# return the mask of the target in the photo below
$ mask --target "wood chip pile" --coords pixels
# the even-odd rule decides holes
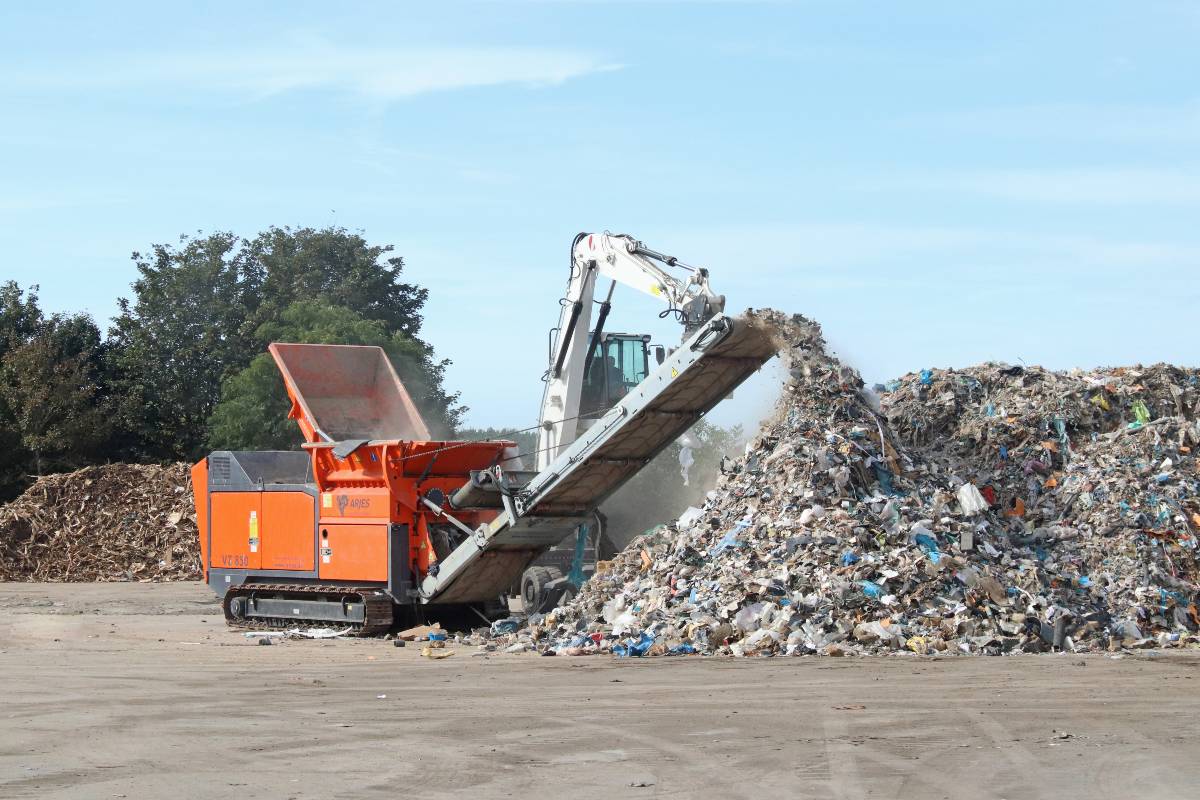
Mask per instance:
[[[168,581],[201,579],[200,558],[189,466],[181,463],[168,466],[117,464],[89,467],[75,472],[41,477],[18,499],[0,507],[0,581]]]

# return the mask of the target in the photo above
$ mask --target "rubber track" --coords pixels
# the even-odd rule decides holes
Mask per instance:
[[[247,583],[226,592],[222,602],[222,607],[227,624],[232,627],[254,630],[285,630],[303,624],[326,627],[333,625],[349,625],[354,636],[369,636],[383,634],[390,630],[393,623],[393,604],[390,598],[376,587],[355,587],[315,584],[273,584]],[[235,618],[230,611],[231,601],[237,597],[246,597],[255,592],[269,592],[276,595],[298,599],[312,599],[315,594],[356,595],[364,602],[365,623],[333,623],[328,620],[313,620],[300,617],[276,618]]]

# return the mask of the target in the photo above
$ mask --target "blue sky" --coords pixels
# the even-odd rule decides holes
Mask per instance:
[[[128,254],[187,232],[229,230],[249,235],[269,225],[343,225],[406,256],[408,278],[431,289],[424,334],[454,365],[448,375],[479,425],[529,425],[536,420],[547,337],[566,278],[568,244],[578,230],[626,231],[689,262],[706,265],[732,308],[771,306],[818,318],[835,348],[873,382],[927,366],[962,366],[990,359],[1068,367],[1159,361],[1200,363],[1196,311],[1200,295],[1200,4],[1192,2],[926,3],[529,2],[468,4],[344,3],[166,4],[107,3],[0,9],[0,249],[4,278],[38,285],[49,310],[87,310],[104,324],[135,274]],[[612,326],[678,338],[649,300],[626,293]],[[748,421],[770,404],[769,376],[716,412],[718,422]]]

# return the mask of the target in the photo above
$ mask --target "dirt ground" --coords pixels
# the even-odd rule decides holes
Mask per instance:
[[[0,584],[0,798],[192,798],[573,797],[874,798],[1195,797],[1200,779],[1200,657],[1186,654],[1064,655],[1003,658],[731,659],[676,658],[649,661],[476,654],[476,648],[458,647],[453,657],[435,662],[381,640],[291,641],[267,647],[225,628],[209,590],[197,584]]]

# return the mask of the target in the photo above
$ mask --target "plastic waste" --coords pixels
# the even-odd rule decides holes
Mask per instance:
[[[801,513],[799,521],[801,525],[808,525],[816,521],[823,520],[826,514],[826,509],[821,504],[816,504],[811,507],[806,509]]]
[[[734,623],[739,630],[746,631],[754,630],[759,627],[758,623],[766,607],[764,603],[758,602],[744,607],[736,615]]]
[[[922,533],[918,533],[914,538],[915,542],[922,551],[926,553],[934,564],[939,563],[941,556],[937,541],[932,536]]]
[[[722,538],[714,547],[709,550],[709,555],[714,556],[741,545],[737,537],[738,532],[737,528],[726,532]]]
[[[988,508],[988,504],[986,500],[975,485],[971,483],[964,483],[958,490],[956,494],[958,501],[963,512],[967,516],[974,516],[985,512]]]
[[[1148,424],[1151,420],[1150,411],[1142,400],[1137,400],[1132,405],[1130,409],[1134,416],[1134,421],[1130,423],[1128,427],[1132,429],[1136,429]]]
[[[505,616],[505,618],[492,622],[492,636],[496,636],[503,633],[515,633],[521,629],[521,620],[513,616]]]
[[[613,646],[612,650],[613,654],[619,657],[640,657],[645,655],[653,645],[656,638],[647,632],[643,632],[639,637],[627,639],[625,642]]]
[[[636,626],[638,621],[636,616],[630,611],[625,611],[618,616],[614,621],[612,625],[613,635],[619,637]]]
[[[862,590],[863,594],[874,599],[878,599],[884,596],[884,591],[882,586],[870,581],[863,580],[858,582]]]

